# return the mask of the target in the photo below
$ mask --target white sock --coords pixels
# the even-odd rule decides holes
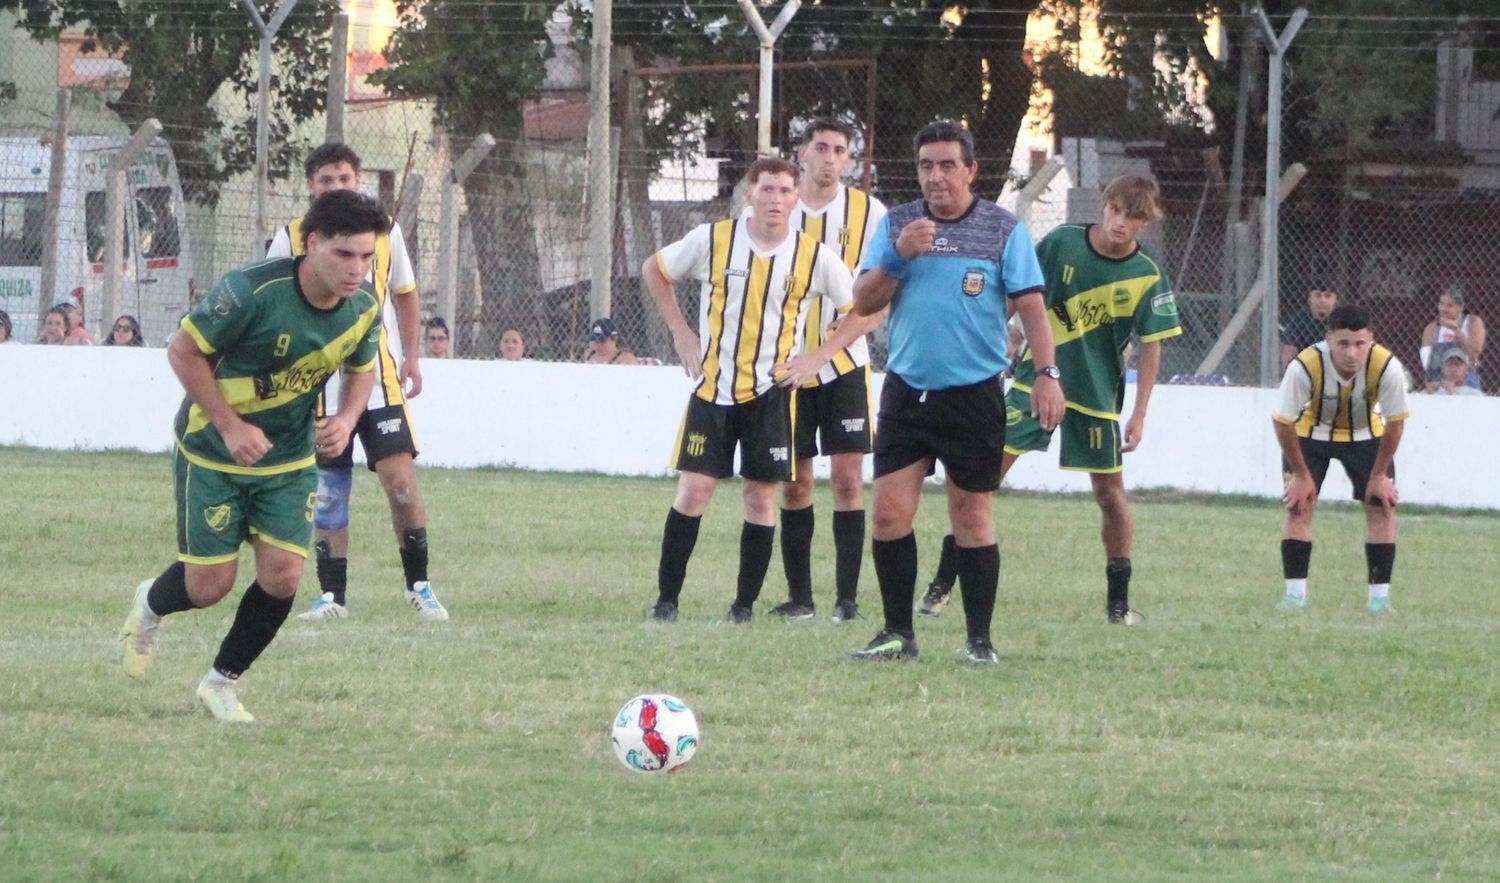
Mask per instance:
[[[1388,598],[1390,591],[1390,584],[1370,584],[1368,590],[1368,598],[1371,600]]]
[[[1287,596],[1304,600],[1306,599],[1307,583],[1306,577],[1299,579],[1285,579]]]

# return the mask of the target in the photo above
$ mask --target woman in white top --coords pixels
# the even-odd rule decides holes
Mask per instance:
[[[1426,391],[1433,392],[1442,380],[1442,365],[1449,350],[1459,347],[1468,357],[1470,367],[1466,384],[1477,389],[1481,387],[1478,366],[1486,341],[1486,331],[1483,319],[1465,309],[1465,292],[1461,286],[1455,285],[1446,289],[1439,295],[1437,303],[1438,317],[1426,326],[1422,334],[1420,355],[1426,370]]]

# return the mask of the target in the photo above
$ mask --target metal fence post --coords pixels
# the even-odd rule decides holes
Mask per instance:
[[[71,90],[59,89],[57,94],[48,188],[44,209],[42,229],[48,232],[42,238],[42,249],[39,288],[37,296],[37,329],[39,333],[46,312],[56,300],[58,237],[51,231],[56,231],[61,207],[61,198],[66,170],[65,164],[71,105]]]
[[[129,167],[162,131],[162,125],[154,117],[145,120],[126,145],[112,157],[106,171],[106,205],[105,282],[100,323],[109,322],[121,312],[120,303],[124,241],[127,171]]]
[[[331,43],[325,128],[325,142],[344,142],[344,121],[347,90],[348,40],[349,16],[343,13],[334,16],[330,36]]]
[[[257,95],[256,159],[255,166],[256,238],[252,248],[252,257],[258,259],[265,255],[271,233],[267,217],[267,200],[269,165],[270,70],[272,61],[272,40],[282,24],[296,5],[297,0],[282,0],[268,24],[261,16],[252,0],[240,0],[260,35],[258,59],[259,71]]]
[[[612,306],[614,187],[615,182],[610,119],[611,77],[612,0],[593,0],[590,72],[590,110],[587,139],[591,316],[596,318],[610,315]]]
[[[1264,299],[1262,305],[1260,385],[1266,387],[1277,384],[1279,369],[1279,249],[1278,236],[1279,200],[1274,197],[1281,174],[1280,159],[1282,89],[1285,54],[1308,15],[1307,9],[1299,7],[1279,37],[1272,27],[1262,8],[1257,7],[1255,11],[1269,58],[1267,126],[1267,144],[1262,261],[1262,277],[1264,284]]]
[[[752,0],[738,0],[740,5],[759,40],[759,87],[757,121],[757,153],[761,156],[772,156],[770,140],[774,52],[775,42],[801,6],[801,0],[789,0],[768,29]]]
[[[456,312],[459,245],[459,228],[457,206],[457,191],[467,177],[494,147],[496,143],[492,135],[485,133],[476,137],[467,151],[455,162],[442,191],[439,224],[439,273],[438,292],[439,314],[449,317],[451,332],[455,335],[460,323]]]

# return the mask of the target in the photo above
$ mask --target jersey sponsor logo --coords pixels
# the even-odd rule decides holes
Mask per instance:
[[[396,417],[383,420],[377,421],[376,425],[377,429],[381,435],[390,435],[400,432],[402,424],[402,418]]]
[[[786,446],[769,447],[768,451],[770,458],[773,462],[789,462],[789,448]]]
[[[212,530],[217,533],[223,532],[228,525],[232,511],[231,506],[227,504],[220,504],[215,506],[204,507],[203,514],[205,524]]]
[[[965,272],[962,281],[962,289],[964,294],[970,297],[977,297],[983,292],[985,283],[985,275],[982,269],[970,269]]]
[[[323,384],[331,375],[333,371],[326,368],[313,368],[301,366],[294,366],[285,372],[275,377],[275,391],[272,396],[281,391],[286,391],[296,395],[304,394],[312,391]]]
[[[945,237],[937,237],[934,241],[929,253],[938,254],[951,254],[959,252],[958,246],[950,244],[950,240]]]
[[[749,274],[749,270],[741,268],[729,267],[723,271],[725,276],[731,277],[748,278]]]
[[[1162,316],[1173,316],[1178,314],[1174,296],[1171,292],[1165,294],[1159,295],[1152,299],[1151,304],[1152,312],[1157,315]]]
[[[855,418],[845,419],[841,420],[844,431],[850,433],[860,433],[864,431],[866,426],[866,418]]]
[[[1069,333],[1081,328],[1085,334],[1094,328],[1113,323],[1114,318],[1109,307],[1104,304],[1080,298],[1077,301],[1077,313],[1070,316],[1066,304],[1058,304],[1054,310]]]
[[[685,448],[686,452],[689,456],[696,457],[701,456],[704,452],[706,444],[706,435],[699,433],[691,433],[687,436]]]

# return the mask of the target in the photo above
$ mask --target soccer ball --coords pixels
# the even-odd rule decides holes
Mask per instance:
[[[615,753],[623,765],[636,772],[648,773],[673,772],[684,766],[694,754],[698,745],[699,732],[694,713],[680,700],[667,694],[646,694],[632,699],[621,708],[614,718],[612,728],[612,742]]]

